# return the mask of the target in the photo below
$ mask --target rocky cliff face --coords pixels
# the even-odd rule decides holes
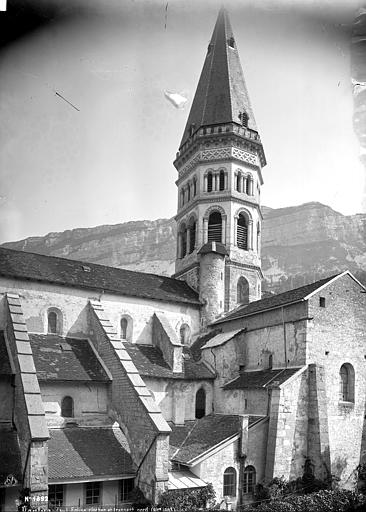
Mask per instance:
[[[304,284],[346,269],[350,270],[366,284],[366,214],[345,216],[319,203],[307,203],[299,206],[277,209],[263,207],[262,252],[262,266],[265,277],[264,290],[277,292]],[[122,224],[70,230],[60,233],[50,233],[43,237],[34,237],[2,245],[10,248],[86,261],[147,272],[171,275],[174,271],[176,226],[174,219],[160,219],[155,221],[144,221],[130,222]]]

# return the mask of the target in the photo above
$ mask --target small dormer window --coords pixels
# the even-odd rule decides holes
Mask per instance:
[[[192,123],[189,128],[189,133],[191,137],[194,134],[195,130],[195,123]]]
[[[240,120],[243,127],[248,127],[248,122],[249,118],[248,114],[244,111],[242,112],[240,112],[238,116]]]
[[[210,43],[207,48],[207,54],[211,53],[213,47],[214,46]]]
[[[235,41],[233,36],[231,36],[227,41],[228,45],[232,48],[235,48]]]

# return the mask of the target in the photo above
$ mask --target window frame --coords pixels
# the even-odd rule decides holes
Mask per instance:
[[[234,497],[236,497],[237,493],[237,472],[235,468],[231,466],[227,468],[226,468],[223,474],[223,496]]]
[[[48,489],[48,507],[51,509],[60,507],[64,506],[65,496],[65,489],[63,484],[49,484]],[[57,494],[58,494],[61,493],[62,495],[61,500],[57,498]],[[51,495],[54,494],[55,501],[53,504],[52,500],[53,502]]]
[[[102,482],[98,481],[94,482],[94,481],[90,482],[86,482],[84,485],[84,492],[85,496],[84,503],[86,505],[102,505],[101,496],[102,498]],[[91,492],[91,496],[88,496],[88,486],[92,486]],[[94,487],[94,486],[98,486],[98,491],[96,494]],[[88,502],[88,498],[89,499],[93,500]],[[96,497],[98,501],[94,501]]]
[[[69,395],[66,395],[62,398],[61,403],[61,416],[64,418],[74,418],[74,413],[75,415],[74,408],[74,402],[73,398]],[[64,407],[64,403],[66,399],[70,399],[71,401],[71,415],[65,415],[64,412],[65,412]]]
[[[120,480],[119,489],[119,501],[122,503],[133,501],[131,498],[131,494],[132,494],[135,488],[135,483],[134,478],[125,478],[127,479],[122,479]],[[132,484],[132,486],[129,485]]]
[[[246,466],[246,467],[243,472],[243,484],[242,488],[243,490],[243,494],[253,494],[255,490],[256,482],[256,471],[254,466],[250,465]]]

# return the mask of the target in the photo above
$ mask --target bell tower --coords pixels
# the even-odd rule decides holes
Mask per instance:
[[[264,152],[247,91],[234,36],[226,10],[222,8],[218,16],[180,146],[174,164],[178,172],[177,186],[178,190],[177,235],[176,278],[183,279],[200,292],[200,296],[206,305],[203,309],[204,323],[208,323],[224,312],[261,297],[261,285],[260,238],[262,217],[260,207],[260,190],[263,183],[262,168],[266,163]]]

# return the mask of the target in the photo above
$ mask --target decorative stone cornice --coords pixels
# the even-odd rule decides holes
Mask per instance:
[[[224,146],[222,147],[200,150],[195,153],[194,156],[179,169],[179,177],[176,183],[179,183],[197,164],[201,162],[216,161],[232,159],[241,161],[254,167],[259,171],[261,183],[262,183],[261,168],[259,159],[256,154],[234,146]]]
[[[195,197],[195,198],[178,212],[174,218],[177,221],[181,220],[185,216],[186,216],[189,210],[194,208],[197,204],[212,204],[222,202],[230,201],[234,201],[241,204],[245,206],[249,206],[256,209],[260,216],[262,221],[263,217],[259,204],[254,202],[249,201],[232,195],[232,194],[224,196],[218,197],[219,196],[208,197],[211,193],[205,193],[205,196],[200,195]],[[228,192],[226,191],[221,191],[222,195]]]

